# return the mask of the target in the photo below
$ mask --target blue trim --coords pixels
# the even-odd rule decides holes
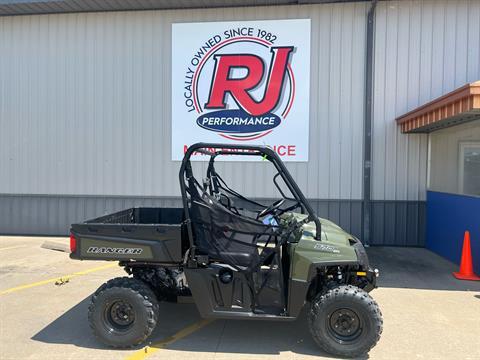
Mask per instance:
[[[426,247],[431,250],[457,264],[461,263],[460,262],[464,233],[467,229],[470,233],[474,270],[478,275],[480,272],[480,198],[478,197],[427,191],[427,232]]]

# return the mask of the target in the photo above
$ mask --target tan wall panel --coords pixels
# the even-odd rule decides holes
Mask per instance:
[[[460,149],[461,142],[480,141],[480,120],[461,125],[456,126],[431,133],[430,178],[429,189],[435,191],[457,193],[459,189],[459,181],[460,175],[459,171]]]

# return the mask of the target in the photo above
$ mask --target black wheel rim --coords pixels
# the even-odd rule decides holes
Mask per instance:
[[[329,332],[336,341],[342,343],[347,343],[352,342],[359,338],[361,334],[363,329],[361,319],[356,312],[350,309],[342,308],[334,311],[329,315],[327,325]]]
[[[135,313],[131,304],[124,300],[115,300],[106,307],[104,317],[111,331],[119,331],[121,332],[126,331],[131,328],[135,320]]]

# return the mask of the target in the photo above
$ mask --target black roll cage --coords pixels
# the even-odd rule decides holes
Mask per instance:
[[[190,159],[193,153],[196,152],[211,156],[213,158],[220,155],[261,156],[273,164],[278,172],[274,179],[280,174],[282,178],[297,202],[305,209],[308,215],[306,221],[313,221],[316,226],[316,240],[321,240],[321,224],[319,219],[311,206],[298,186],[285,165],[275,151],[266,146],[254,145],[240,145],[212,143],[197,143],[190,146],[185,153],[179,172],[179,179],[185,218],[190,245],[192,249],[194,248],[193,239],[193,233],[188,204],[186,184],[185,180],[193,182],[193,173]],[[216,151],[211,151],[207,149],[213,149]]]

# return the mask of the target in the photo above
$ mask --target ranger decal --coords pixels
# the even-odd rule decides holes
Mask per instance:
[[[123,254],[134,255],[138,255],[142,253],[143,249],[139,248],[120,248],[104,247],[100,247],[92,246],[88,248],[87,253],[98,254]]]

